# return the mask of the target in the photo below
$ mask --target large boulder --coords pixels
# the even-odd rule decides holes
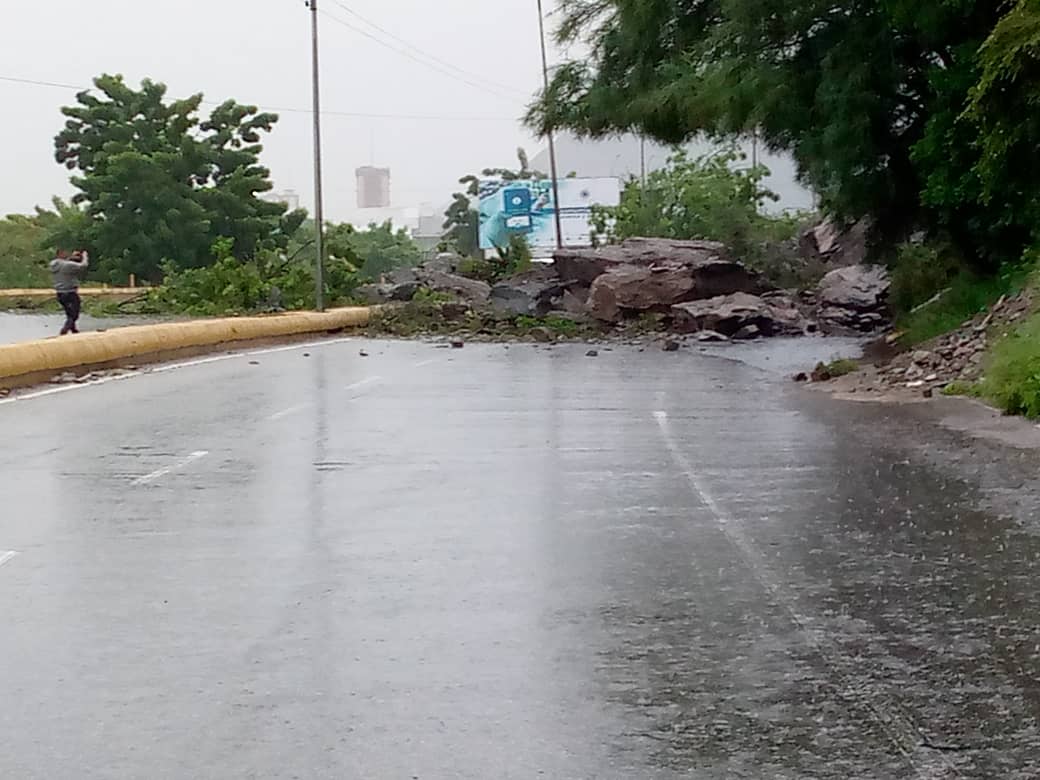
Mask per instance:
[[[566,282],[575,282],[588,286],[599,276],[620,265],[648,266],[663,263],[694,263],[731,261],[724,244],[708,241],[687,241],[653,238],[630,238],[619,244],[589,249],[560,249],[554,255],[554,264],[558,277]]]
[[[821,282],[816,294],[819,319],[825,323],[843,328],[866,331],[874,330],[886,322],[888,315],[887,302],[891,284],[890,274],[883,266],[862,264],[837,269],[827,274]]]
[[[712,331],[728,337],[751,333],[769,336],[805,334],[810,324],[792,301],[777,296],[766,299],[759,296],[740,292],[704,300],[690,301],[673,306],[671,312],[675,328],[682,332]]]
[[[760,276],[728,256],[723,245],[714,242],[659,239],[630,239],[618,245],[586,250],[567,250],[557,253],[555,263],[557,274],[566,284],[589,285],[588,310],[596,319],[614,323],[629,314],[647,312],[667,312],[670,306],[680,302],[739,292],[758,293],[767,288]]]
[[[490,293],[490,303],[495,310],[506,314],[521,315],[536,317],[544,316],[554,309],[565,293],[565,286],[557,276],[552,266],[540,265],[528,271],[503,280],[492,287]]]
[[[608,322],[618,321],[628,311],[644,312],[657,310],[692,298],[696,285],[696,279],[689,266],[669,263],[651,266],[620,265],[599,276],[592,284],[587,303],[588,312],[597,319]]]

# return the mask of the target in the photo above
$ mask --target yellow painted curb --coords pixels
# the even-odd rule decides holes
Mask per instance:
[[[149,292],[147,288],[102,288],[84,287],[79,289],[80,297],[131,297]],[[53,289],[43,288],[15,288],[11,289],[0,289],[0,299],[48,299],[53,298],[57,295]]]
[[[0,346],[0,380],[11,380],[20,377],[112,363],[126,359],[235,342],[283,337],[332,331],[369,324],[371,310],[367,307],[337,309],[322,313],[308,312],[145,325],[116,328],[108,331],[53,338]]]

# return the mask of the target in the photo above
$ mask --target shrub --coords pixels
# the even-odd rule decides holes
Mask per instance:
[[[51,284],[46,262],[50,259],[50,253],[43,248],[46,232],[45,228],[34,218],[19,216],[10,216],[0,221],[0,288],[26,288],[45,287]]]
[[[255,311],[271,303],[272,285],[263,279],[257,266],[253,263],[244,263],[228,256],[208,267],[178,270],[170,264],[163,265],[164,283],[149,293],[149,301],[157,310],[204,316],[208,316]]]
[[[310,265],[293,262],[280,265],[268,259],[244,262],[227,255],[208,267],[177,270],[167,264],[163,285],[149,292],[145,307],[157,312],[212,316],[284,309],[293,310],[313,308],[315,304],[315,284],[313,270]],[[337,304],[350,298],[359,283],[356,271],[345,262],[331,260],[325,270],[325,290],[327,304]]]

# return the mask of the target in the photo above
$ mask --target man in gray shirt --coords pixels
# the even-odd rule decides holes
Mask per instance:
[[[80,282],[89,265],[89,259],[86,251],[75,251],[70,257],[65,250],[59,250],[56,257],[49,264],[57,297],[66,314],[66,321],[60,334],[78,333],[77,322],[80,315],[81,301],[79,294]]]

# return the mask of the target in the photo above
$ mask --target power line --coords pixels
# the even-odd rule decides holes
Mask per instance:
[[[516,118],[485,116],[461,116],[417,114],[349,112],[332,110],[321,110],[322,116],[337,116],[350,118],[369,119],[452,121],[517,122]],[[0,75],[0,81],[33,86],[39,86],[72,90],[79,92],[94,89],[94,87],[65,83]],[[263,111],[309,115],[313,113],[312,109],[294,107],[258,106]],[[204,104],[212,106],[223,105],[219,102],[203,100]]]
[[[515,98],[503,95],[497,88],[488,86],[475,81],[468,77],[457,74],[448,69],[436,63],[422,59],[407,49],[396,46],[359,27],[336,16],[326,11],[319,12],[331,20],[382,46],[398,53],[419,64],[437,71],[450,78],[467,84],[472,87],[506,100],[514,100]]]
[[[526,97],[531,96],[522,90],[487,79],[480,75],[464,69],[450,62],[422,49],[376,23],[349,7],[339,0],[331,0],[334,4],[347,13],[391,39],[403,45],[414,53],[457,72],[462,76],[479,81],[496,90],[502,90]]]

